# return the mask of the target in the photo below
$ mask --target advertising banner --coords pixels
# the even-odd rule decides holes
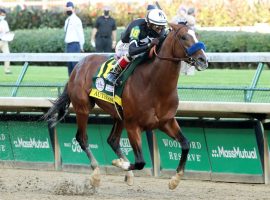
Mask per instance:
[[[107,165],[111,165],[112,161],[113,160],[117,158],[116,154],[113,151],[110,146],[107,142],[107,139],[111,131],[112,127],[112,125],[101,125],[100,129],[101,131],[102,138],[104,142],[104,151],[106,158],[106,163]],[[120,141],[120,147],[124,155],[128,158],[131,163],[134,163],[134,154],[128,138],[126,130],[124,128]],[[146,163],[145,168],[152,168],[152,163],[149,149],[145,132],[144,132],[141,134],[142,138],[142,144],[143,156]]]
[[[212,128],[205,128],[206,139],[209,150],[209,156],[212,168],[212,173],[228,173],[245,174],[260,175],[263,173],[259,154],[256,140],[255,131],[252,129],[232,129],[218,128],[220,129]]]
[[[65,164],[70,164],[85,165],[89,166],[90,162],[86,154],[81,148],[79,144],[76,139],[77,125],[75,124],[68,123],[64,123],[62,124],[58,124],[56,128],[62,159],[62,163]],[[103,146],[99,129],[100,125],[96,125],[90,124],[87,129],[88,137],[88,142],[89,146],[95,157],[100,165],[102,165],[106,164],[104,156],[104,153]]]
[[[10,121],[12,122],[8,122],[8,129],[10,134],[10,138],[14,156],[14,161],[35,162],[39,162],[54,163],[54,157],[51,142],[49,137],[47,123],[43,122],[14,122]]]
[[[190,150],[189,152],[186,166],[186,170],[193,170],[206,172],[210,172],[210,167],[207,149],[204,133],[202,128],[194,128],[182,127],[182,130],[185,136],[190,142]],[[170,169],[175,170],[179,163],[181,155],[181,147],[180,143],[174,140],[168,136],[164,133],[156,129],[155,132],[157,139],[160,156],[161,162],[161,169]]]
[[[14,160],[14,159],[11,147],[9,133],[8,135],[8,130],[7,123],[5,122],[0,122],[0,160],[3,161]]]

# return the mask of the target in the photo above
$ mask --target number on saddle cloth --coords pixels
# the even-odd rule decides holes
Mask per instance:
[[[111,57],[100,66],[97,72],[93,78],[94,79],[98,77],[106,78],[106,77],[116,63],[117,62],[114,57]]]

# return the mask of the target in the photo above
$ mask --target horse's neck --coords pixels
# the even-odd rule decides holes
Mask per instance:
[[[156,57],[153,63],[152,68],[152,72],[153,72],[151,76],[152,80],[155,80],[157,84],[164,87],[159,88],[160,91],[164,89],[166,91],[176,90],[174,89],[178,87],[177,86],[180,70],[180,63],[174,61],[164,60]],[[157,54],[161,57],[167,57],[172,58],[173,56],[173,51],[171,47],[171,42],[173,42],[169,40],[165,40],[159,53]]]

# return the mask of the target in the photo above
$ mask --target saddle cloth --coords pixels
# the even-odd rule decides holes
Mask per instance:
[[[117,86],[115,86],[111,83],[105,79],[112,68],[116,63],[117,62],[113,56],[112,58],[110,58],[106,61],[100,66],[92,80],[93,82],[91,90],[89,96],[99,99],[103,100],[110,103],[115,104],[115,103],[122,107],[122,98],[121,98],[125,83],[128,78],[133,72],[135,68],[143,59],[143,57],[139,57],[134,60],[120,75],[117,81]]]

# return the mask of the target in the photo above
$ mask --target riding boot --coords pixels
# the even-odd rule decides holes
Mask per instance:
[[[122,71],[122,70],[121,66],[117,63],[116,62],[115,66],[113,66],[112,70],[109,72],[106,78],[106,80],[107,80],[112,83],[116,83],[115,82],[117,78],[120,74]]]
[[[130,59],[126,57],[128,56],[125,56],[121,57],[113,67],[111,71],[108,74],[106,78],[106,80],[107,80],[112,83],[115,84],[116,79],[117,79],[120,74],[127,66],[130,62]]]

